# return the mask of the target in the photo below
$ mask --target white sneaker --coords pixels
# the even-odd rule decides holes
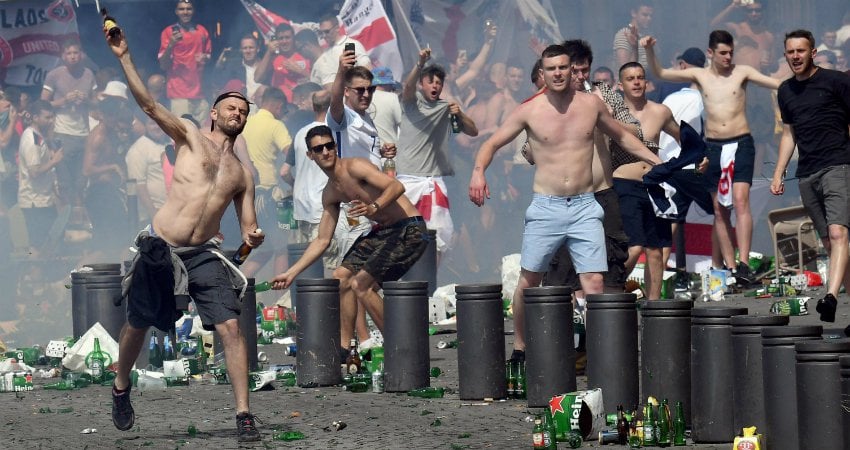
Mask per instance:
[[[379,345],[376,341],[376,340],[371,337],[359,343],[358,351],[362,353],[374,347],[378,347]]]

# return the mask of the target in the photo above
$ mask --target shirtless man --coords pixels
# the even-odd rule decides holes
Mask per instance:
[[[733,64],[733,37],[727,31],[716,30],[710,33],[708,55],[711,62],[708,68],[690,68],[675,70],[662,68],[654,52],[655,38],[651,36],[642,37],[641,43],[645,48],[652,72],[661,79],[677,82],[692,82],[697,86],[703,97],[706,116],[705,131],[709,162],[706,177],[715,212],[714,223],[717,240],[713,245],[719,245],[722,260],[712,260],[713,267],[730,267],[740,281],[746,284],[751,274],[746,262],[751,248],[753,222],[750,210],[749,197],[754,168],[755,148],[746,117],[746,87],[749,82],[770,89],[777,89],[780,82],[761,73],[752,66]],[[733,204],[736,211],[737,225],[734,232],[737,239],[741,262],[736,261],[732,241],[731,210]],[[725,168],[721,167],[721,156],[723,152],[732,154],[732,160]]]
[[[188,120],[181,119],[153,100],[135,68],[124,35],[106,38],[126,76],[130,90],[139,105],[174,141],[176,159],[171,189],[164,204],[154,216],[151,227],[141,233],[136,241],[140,256],[134,260],[134,267],[124,282],[128,306],[128,320],[121,333],[117,372],[112,391],[113,400],[112,419],[119,430],[131,429],[135,418],[129,395],[131,387],[129,375],[150,324],[164,330],[174,326],[174,294],[182,287],[194,300],[205,329],[215,329],[223,341],[227,368],[235,399],[238,441],[256,441],[261,438],[249,409],[248,392],[248,365],[245,341],[239,329],[237,319],[240,310],[239,291],[244,292],[245,277],[219,252],[216,240],[222,215],[229,204],[234,201],[244,241],[252,248],[263,243],[264,235],[257,227],[254,205],[254,188],[252,176],[233,153],[234,141],[244,128],[249,110],[248,101],[238,92],[227,92],[217,98],[211,111],[212,129],[201,131]],[[182,269],[186,269],[182,277],[167,275]],[[222,285],[220,279],[239,280]],[[156,278],[155,268],[166,275]]]
[[[630,155],[616,154],[611,156],[615,164],[613,186],[619,197],[620,211],[621,215],[632,219],[630,226],[624,230],[629,237],[629,257],[625,264],[627,274],[634,268],[641,253],[645,251],[646,259],[644,278],[648,299],[653,300],[661,298],[663,272],[665,266],[662,255],[662,249],[672,244],[671,222],[667,219],[657,217],[642,180],[644,175],[650,170],[650,166],[642,161],[637,161]],[[646,80],[644,67],[635,61],[622,66],[619,72],[619,78],[625,103],[628,107],[630,112],[641,124],[644,143],[657,152],[660,134],[662,130],[679,140],[679,126],[675,123],[671,110],[664,105],[646,100]]]
[[[533,186],[533,200],[526,214],[527,219],[523,239],[520,276],[513,299],[515,323],[514,352],[524,353],[524,307],[523,292],[525,288],[538,286],[553,254],[562,245],[567,243],[585,294],[603,293],[603,273],[607,270],[605,237],[602,225],[603,211],[595,199],[591,167],[594,153],[594,127],[598,128],[631,153],[653,164],[661,161],[609,114],[606,105],[595,95],[575,91],[571,85],[571,64],[566,49],[559,45],[551,45],[542,52],[541,72],[547,89],[532,99],[520,105],[508,116],[503,125],[481,147],[476,157],[469,188],[469,198],[480,207],[490,195],[484,173],[497,150],[512,140],[522,131],[526,131],[530,144],[534,150],[535,170]]]
[[[285,272],[272,278],[273,289],[286,289],[292,284],[297,275],[319,258],[329,246],[336,229],[342,203],[348,203],[346,214],[349,218],[364,216],[377,224],[371,231],[357,239],[333,275],[340,283],[341,346],[348,344],[353,338],[358,303],[364,307],[380,330],[384,329],[382,298],[372,288],[375,283],[398,280],[423,254],[427,245],[427,231],[424,220],[416,208],[404,195],[404,186],[397,180],[383,173],[367,159],[356,157],[338,158],[332,130],[327,125],[318,125],[307,132],[305,139],[308,147],[307,154],[329,178],[322,194],[323,210],[318,228],[318,235],[305,250],[301,258]],[[348,352],[341,348],[343,354]]]

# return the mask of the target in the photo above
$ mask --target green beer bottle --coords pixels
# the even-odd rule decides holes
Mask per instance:
[[[658,416],[659,414],[658,427],[658,447],[668,447],[672,444],[671,433],[671,422],[670,412],[667,399],[665,397],[659,407]]]
[[[43,386],[44,389],[49,390],[71,390],[75,389],[74,381],[63,379],[62,381],[54,383],[47,384]]]
[[[685,430],[686,427],[684,414],[683,405],[681,401],[677,401],[675,409],[675,416],[673,424],[674,436],[673,441],[674,445],[678,446],[682,446],[686,445]]]
[[[149,346],[149,364],[155,368],[159,368],[163,367],[162,363],[163,359],[162,351],[158,343],[157,335],[156,331],[153,330]]]
[[[517,371],[515,383],[515,398],[520,399],[526,399],[527,386],[526,379],[525,361],[517,361]]]
[[[654,412],[653,407],[649,402],[644,408],[643,433],[643,446],[657,446],[657,432],[656,427],[657,423]]]
[[[547,432],[544,428],[542,422],[541,418],[538,416],[534,421],[534,426],[532,432],[533,449],[546,449],[547,447],[545,440]]]
[[[171,361],[176,359],[175,351],[171,341],[171,337],[169,334],[165,334],[163,340],[163,345],[164,349],[163,354],[163,361]]]
[[[571,449],[581,448],[583,440],[581,433],[575,430],[571,430],[566,433],[566,441]]]
[[[107,355],[101,350],[99,338],[94,338],[93,350],[86,356],[85,361],[87,368],[91,371],[92,381],[99,384],[102,380],[107,366]]]
[[[440,387],[432,387],[428,386],[430,387],[425,387],[408,391],[407,395],[410,396],[422,398],[443,398],[445,392],[444,388]]]
[[[359,393],[366,392],[369,390],[369,386],[367,383],[360,381],[353,381],[348,383],[343,386],[343,390],[348,392]]]
[[[556,436],[557,434],[555,421],[553,417],[550,412],[549,408],[544,409],[544,424],[547,432],[548,440],[548,445],[546,448],[550,450],[557,450],[557,440]]]
[[[514,360],[510,360],[506,362],[506,371],[507,393],[507,397],[510,399],[515,398],[515,387],[516,383],[515,364]]]
[[[280,308],[275,306],[274,311],[274,316],[273,325],[274,337],[281,337],[283,333],[284,329],[284,325],[280,317]]]
[[[256,293],[268,291],[272,289],[272,283],[269,281],[264,281],[258,284],[255,284],[254,289]]]
[[[629,429],[628,444],[630,448],[640,448],[642,444],[641,439],[639,433],[638,418],[639,412],[636,407],[632,415],[631,420],[629,424]]]

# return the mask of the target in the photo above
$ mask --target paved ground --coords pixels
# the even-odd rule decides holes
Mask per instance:
[[[522,401],[512,400],[485,404],[460,401],[455,392],[437,400],[419,399],[400,394],[348,393],[336,387],[312,389],[278,387],[274,390],[251,393],[252,408],[262,421],[263,441],[248,448],[336,448],[497,449],[530,448],[532,423],[527,420],[533,412]],[[132,393],[132,399],[137,414],[136,427],[123,433],[113,427],[109,414],[111,403],[109,387],[92,387],[66,392],[38,389],[18,396],[10,393],[0,394],[0,421],[4,429],[0,436],[0,448],[16,449],[149,448],[237,448],[231,389],[227,386],[199,382],[186,387],[176,387],[156,392]],[[450,334],[431,336],[431,365],[442,368],[444,375],[432,380],[432,385],[458,389],[457,350],[436,348],[437,341],[455,338]],[[746,306],[751,313],[767,314],[772,299],[745,298],[738,295],[727,299],[722,305]],[[836,324],[824,333],[836,335],[850,322],[850,304],[842,295]],[[282,344],[262,347],[270,355],[270,363],[294,363],[294,358],[284,356]],[[285,442],[272,440],[273,430],[297,430],[305,435],[305,440]],[[818,324],[817,314],[792,318],[791,324]],[[334,421],[344,421],[348,426],[340,431],[324,431]],[[692,446],[701,449],[728,449],[732,444]],[[190,424],[199,430],[194,438],[187,433]],[[97,428],[97,433],[80,434],[86,428]],[[721,304],[698,302],[696,308]],[[510,348],[513,337],[506,335],[506,349]],[[816,299],[820,291],[804,293]],[[584,447],[598,447],[597,443],[585,442]],[[512,322],[506,321],[505,330],[512,330]],[[584,387],[586,380],[580,376],[579,388]],[[40,385],[46,380],[34,380]]]

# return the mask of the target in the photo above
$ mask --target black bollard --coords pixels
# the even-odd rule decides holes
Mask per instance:
[[[424,281],[399,281],[383,283],[384,303],[384,371],[386,392],[404,392],[429,386],[430,358],[428,340],[428,284]]]
[[[342,381],[340,366],[343,362],[340,353],[340,314],[339,279],[296,279],[295,288],[301,297],[301,304],[296,317],[297,332],[296,337],[297,352],[296,357],[296,381],[300,387],[311,387],[337,385]]]
[[[115,276],[107,276],[115,278],[114,283],[109,283],[89,284],[86,289],[87,300],[86,304],[87,316],[86,329],[92,328],[90,327],[99,322],[103,327],[116,342],[119,341],[120,333],[126,321],[126,302],[121,301],[121,275]]]
[[[819,340],[824,329],[820,326],[787,326],[764,328],[761,333],[762,344],[763,387],[766,416],[766,425],[763,435],[763,444],[767,449],[790,450],[798,448],[798,407],[796,392],[797,379],[795,366],[796,360],[795,343],[800,341]]]
[[[83,266],[80,270],[71,273],[71,298],[72,320],[72,334],[74,338],[78,338],[84,334],[88,329],[87,322],[87,297],[86,288],[90,277],[94,277],[108,275],[121,275],[121,265],[109,263],[95,263]]]
[[[824,449],[846,449],[850,444],[843,441],[845,432],[842,426],[841,389],[839,356],[850,355],[850,339],[796,342],[796,375],[797,379],[796,392],[798,408],[798,424],[799,448]]]
[[[259,370],[257,344],[256,299],[255,284],[255,278],[247,278],[247,285],[244,296],[241,301],[241,311],[238,320],[239,328],[245,339],[249,371],[254,371]]]
[[[297,279],[324,279],[324,271],[323,258],[319,258],[298,275]],[[309,244],[310,243],[295,243],[287,245],[288,253],[288,260],[290,266],[296,262],[303,254]],[[291,306],[297,310],[296,306],[297,302],[297,289],[290,289]]]
[[[634,405],[639,403],[638,330],[636,303],[636,295],[629,293],[620,294],[592,294],[587,296],[586,331],[588,389],[598,387],[602,389],[603,403],[609,410],[619,405]]]
[[[428,281],[428,296],[432,296],[437,286],[437,257],[436,230],[427,230],[429,240],[425,251],[422,255],[404,275],[401,279],[403,281]]]
[[[577,390],[575,367],[576,358],[573,331],[573,306],[571,300],[572,289],[568,287],[530,287],[524,290],[526,341],[526,371],[527,399],[529,407],[546,407],[553,396]]]
[[[735,368],[732,353],[731,316],[748,314],[747,308],[722,307],[707,307],[692,309],[691,346],[691,381],[692,439],[699,443],[713,443],[732,442],[735,434],[733,419],[732,387]]]
[[[733,404],[733,428],[737,434],[743,427],[756,426],[758,430],[764,430],[766,425],[766,415],[764,404],[761,332],[765,327],[786,326],[789,322],[789,317],[780,315],[770,316],[743,315],[731,317],[732,335],[732,355],[734,363]]]
[[[690,361],[691,339],[691,313],[694,302],[685,300],[665,300],[640,302],[641,327],[641,345],[640,349],[641,367],[640,379],[642,400],[652,395],[659,399],[667,398],[673,405],[677,400],[682,402],[686,423],[691,423],[691,376]]]
[[[841,411],[843,423],[845,450],[850,446],[850,355],[839,356],[840,373],[842,394],[842,411]]]
[[[461,400],[479,400],[487,398],[506,398],[507,390],[504,368],[505,353],[504,336],[504,320],[502,304],[501,284],[490,284],[476,285],[457,285],[455,289],[457,305],[458,329],[457,335],[458,341],[457,355],[459,382],[459,395]]]

